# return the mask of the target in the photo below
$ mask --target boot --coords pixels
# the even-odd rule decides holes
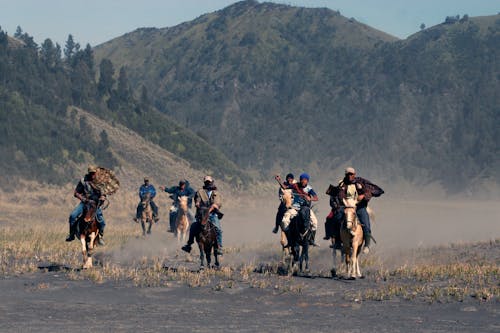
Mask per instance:
[[[187,245],[184,245],[181,249],[186,252],[189,253],[190,253],[192,248],[190,244],[185,244]]]
[[[371,233],[365,233],[364,236],[364,247],[363,252],[364,254],[368,254],[370,252],[370,248],[369,248],[371,241]]]
[[[136,217],[134,217],[133,220],[135,223],[139,223],[139,219]]]
[[[75,239],[76,227],[76,222],[74,226],[70,225],[69,235],[67,236],[66,241],[67,242],[73,241]]]
[[[159,217],[157,216],[153,216],[154,221],[156,224],[159,220]]]
[[[272,231],[272,232],[276,234],[278,231],[278,226],[275,226]]]
[[[103,231],[101,230],[99,230],[99,232],[98,245],[103,246],[105,245],[105,243],[103,239]]]

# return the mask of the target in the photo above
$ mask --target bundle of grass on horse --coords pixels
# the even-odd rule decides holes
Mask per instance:
[[[141,218],[140,222],[141,224],[143,235],[144,236],[151,233],[151,230],[154,219],[153,218],[153,211],[150,201],[151,203],[151,194],[148,192],[142,197],[141,202],[142,209]]]
[[[217,248],[217,236],[215,226],[209,221],[210,213],[209,208],[201,208],[199,212],[200,218],[199,231],[196,235],[196,241],[198,245],[200,253],[200,268],[202,269],[205,267],[204,262],[205,256],[207,263],[207,267],[211,268],[211,258],[212,252],[214,256],[215,267],[219,267],[218,255],[216,250]]]
[[[93,265],[92,259],[92,255],[93,249],[97,246],[99,238],[99,230],[98,223],[96,215],[97,214],[97,210],[101,202],[97,203],[92,200],[88,200],[84,205],[84,210],[77,223],[78,227],[78,232],[80,240],[82,245],[83,263],[83,269],[91,268]]]
[[[292,271],[296,269],[297,261],[299,264],[300,273],[304,271],[304,261],[305,263],[305,271],[309,271],[309,246],[311,229],[310,226],[310,212],[308,208],[301,209],[300,213],[293,208],[292,209],[293,195],[297,195],[299,194],[294,194],[292,190],[283,190],[282,199],[288,209],[286,212],[281,224],[281,228],[286,237],[287,243],[286,247],[289,247],[291,254],[289,269]]]
[[[177,200],[179,200],[177,210],[175,226],[175,233],[179,244],[186,241],[188,236],[189,227],[188,208],[188,196],[182,196]]]

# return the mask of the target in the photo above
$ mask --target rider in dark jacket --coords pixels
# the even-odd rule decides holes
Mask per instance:
[[[173,200],[173,206],[170,211],[169,218],[170,229],[169,232],[174,232],[175,226],[175,222],[177,213],[177,209],[179,204],[179,198],[183,196],[188,196],[188,218],[191,223],[194,219],[191,212],[193,198],[195,194],[194,190],[190,186],[189,181],[185,180],[180,180],[178,186],[174,186],[169,188],[164,187],[160,187],[160,190],[164,191],[171,194],[170,196]]]
[[[89,165],[87,174],[80,180],[75,189],[74,196],[80,200],[80,202],[71,213],[69,217],[69,225],[70,229],[69,234],[66,239],[67,243],[75,239],[77,225],[76,223],[79,217],[83,214],[84,208],[84,203],[90,200],[95,202],[104,201],[106,198],[97,187],[93,183],[97,171],[97,167],[93,165]],[[103,235],[106,224],[100,207],[98,206],[96,213],[96,217],[99,225],[99,244],[104,246]]]

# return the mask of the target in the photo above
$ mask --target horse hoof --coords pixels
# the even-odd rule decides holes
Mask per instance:
[[[347,280],[356,280],[356,278],[351,276],[352,277],[348,277]]]
[[[365,279],[365,277],[366,276],[362,275],[357,278],[361,279]]]
[[[337,270],[333,269],[331,271],[331,277],[334,278],[338,276],[336,271]]]

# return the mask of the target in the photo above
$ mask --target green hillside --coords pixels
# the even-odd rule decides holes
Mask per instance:
[[[188,129],[178,125],[167,116],[154,108],[149,102],[147,90],[143,88],[141,96],[136,98],[129,86],[126,71],[122,68],[115,77],[115,70],[109,61],[100,62],[100,78],[95,80],[96,67],[92,49],[88,44],[83,50],[69,35],[64,49],[47,38],[40,47],[34,42],[32,37],[18,29],[14,38],[0,30],[0,150],[2,158],[0,162],[0,184],[13,185],[20,178],[37,180],[43,182],[61,184],[75,177],[81,170],[81,165],[92,162],[112,168],[120,167],[120,163],[110,148],[107,131],[102,131],[98,136],[90,135],[92,126],[85,117],[77,118],[74,113],[68,113],[68,107],[73,106],[88,110],[108,122],[122,124],[154,143],[189,162],[191,168],[212,173],[217,177],[235,185],[250,179],[220,152]],[[167,175],[170,170],[163,170]]]
[[[439,181],[453,193],[487,181],[498,183],[500,179],[499,145],[495,139],[499,122],[500,16],[461,19],[424,30],[404,40],[400,40],[327,9],[311,9],[252,1],[244,1],[175,27],[159,29],[147,28],[139,29],[95,48],[97,59],[109,58],[116,66],[126,66],[132,86],[138,90],[143,86],[147,87],[156,108],[194,131],[219,148],[241,167],[268,173],[273,170],[303,169],[321,175],[330,175],[347,164],[354,164],[366,176],[384,177],[388,180],[403,178],[420,184]]]

